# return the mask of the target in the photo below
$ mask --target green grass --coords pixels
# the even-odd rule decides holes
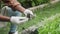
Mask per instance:
[[[23,30],[22,29],[23,27],[28,28],[28,27],[33,25],[36,24],[42,20],[44,20],[44,18],[47,18],[51,16],[51,15],[55,15],[56,13],[60,13],[60,3],[59,3],[55,5],[54,5],[51,7],[47,7],[42,10],[40,10],[33,12],[37,15],[36,16],[35,18],[31,20],[26,23],[19,25],[18,24],[19,27],[18,28],[19,32]],[[0,28],[0,34],[7,34],[9,30],[10,24],[8,24],[6,28]],[[54,19],[54,21],[55,21],[55,20]],[[39,30],[40,32],[40,29]],[[43,30],[43,29],[42,28],[42,30]],[[47,28],[47,30],[48,30],[48,29]]]
[[[54,19],[45,21],[44,23],[46,23],[46,24],[38,29],[39,34],[60,34],[60,14],[59,16],[55,16]]]
[[[56,7],[56,5],[52,7],[43,9],[44,10],[39,10],[33,13],[37,14],[36,15],[36,17],[28,22],[29,23],[22,24],[25,26],[20,25],[23,27],[24,27],[30,26],[39,22],[45,18],[47,18],[51,16],[51,15],[55,15],[56,13],[60,13],[60,5],[58,3]],[[54,7],[54,8],[53,9],[53,7]],[[27,25],[28,26],[26,26],[26,25]]]

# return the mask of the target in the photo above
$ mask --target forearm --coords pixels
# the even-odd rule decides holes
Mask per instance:
[[[10,17],[2,16],[0,14],[0,21],[3,21],[10,22]]]
[[[10,3],[13,5],[10,7],[13,7],[13,9],[17,10],[23,13],[25,10],[25,8],[21,6],[21,4],[16,0],[14,1],[16,2],[12,1],[15,3]]]
[[[18,5],[14,8],[17,10],[23,13],[25,10],[25,8],[20,5]]]

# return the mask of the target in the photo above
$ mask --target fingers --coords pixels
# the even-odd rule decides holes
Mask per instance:
[[[19,19],[20,24],[21,23],[25,23],[24,22],[28,21],[28,18],[21,18],[23,19]]]
[[[17,23],[21,24],[26,22],[27,20],[28,22],[28,18],[26,17],[18,17],[17,22]]]
[[[15,16],[11,17],[10,21],[13,23],[18,24],[19,24],[23,23],[29,20],[28,19],[27,17],[15,17],[17,16],[13,17]]]

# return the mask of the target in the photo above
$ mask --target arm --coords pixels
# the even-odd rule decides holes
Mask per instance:
[[[8,17],[0,15],[0,21],[5,21],[10,22],[10,17]],[[2,0],[0,0],[1,3]]]
[[[2,16],[0,14],[0,21],[9,22],[16,24],[21,24],[29,20],[28,19],[27,17],[18,17],[14,16],[10,17]]]
[[[29,14],[32,16],[33,16],[33,12],[31,10],[27,9],[26,9],[23,7],[21,5],[17,0],[6,0],[4,1],[5,5],[6,5],[10,7],[15,10],[19,10],[18,11],[23,13],[23,15],[24,13],[26,17],[28,13]]]
[[[0,21],[6,21],[10,22],[10,17],[2,16],[0,14]]]
[[[2,2],[6,3],[4,4],[12,8],[13,9],[17,10],[25,14],[25,15],[29,14],[33,16],[33,12],[30,10],[26,9],[23,7],[21,5],[17,0],[6,0]]]

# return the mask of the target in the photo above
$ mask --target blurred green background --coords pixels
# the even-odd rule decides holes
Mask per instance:
[[[26,23],[19,25],[18,26],[18,30],[19,32],[22,31],[23,26],[24,28],[28,28],[30,26],[35,25],[40,22],[44,20],[44,18],[47,18],[53,15],[60,13],[60,3],[58,3],[54,5],[50,5],[50,7],[47,7],[47,6],[42,9],[40,9],[36,11],[33,12],[37,15],[36,16],[35,18],[31,20]],[[60,21],[60,17],[59,17],[54,20],[48,23],[47,21],[47,24],[44,25],[46,26],[38,28],[38,30],[39,34],[60,34],[60,25],[59,27]],[[45,3],[49,2],[51,0],[31,0],[32,2],[32,6],[28,6],[31,7]],[[0,28],[0,34],[7,34],[8,33],[10,28],[8,27],[10,27],[10,23],[8,23],[8,25],[4,28]],[[25,8],[29,8],[27,7],[25,6],[27,6],[26,3],[23,3],[27,0],[20,0],[22,1],[19,0],[17,1],[21,2],[21,3]],[[37,4],[33,2],[39,2]],[[49,28],[52,27],[51,29]]]

